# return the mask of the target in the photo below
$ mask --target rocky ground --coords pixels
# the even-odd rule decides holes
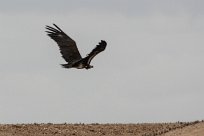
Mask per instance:
[[[155,123],[133,124],[50,124],[52,123],[44,124],[4,124],[0,125],[0,136],[204,136],[204,121],[196,121],[194,122],[187,122],[165,123]]]

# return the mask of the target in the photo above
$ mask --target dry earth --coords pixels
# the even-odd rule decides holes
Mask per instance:
[[[177,129],[173,131],[171,131],[160,136],[204,136],[204,122],[199,122],[201,123],[196,123],[198,124],[188,126],[182,129]]]
[[[155,123],[133,124],[50,124],[52,123],[44,124],[4,124],[0,125],[0,136],[204,136],[204,121],[196,121],[194,122],[187,122],[165,123]]]

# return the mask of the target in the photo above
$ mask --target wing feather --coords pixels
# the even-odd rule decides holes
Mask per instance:
[[[97,45],[86,57],[88,65],[89,64],[90,64],[91,61],[96,55],[105,50],[107,44],[106,41],[102,40],[101,41],[99,44],[100,45]]]
[[[82,59],[82,58],[79,52],[76,44],[74,40],[73,40],[60,29],[57,25],[53,24],[56,28],[54,28],[50,26],[46,26],[47,31],[46,31],[48,36],[56,42],[57,42],[58,45],[63,58],[66,60],[64,61],[71,63],[79,60]]]

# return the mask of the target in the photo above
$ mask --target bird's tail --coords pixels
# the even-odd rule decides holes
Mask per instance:
[[[68,64],[62,64],[60,65],[64,68],[72,68],[72,65]]]

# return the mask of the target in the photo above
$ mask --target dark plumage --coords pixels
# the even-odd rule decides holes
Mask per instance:
[[[80,54],[76,45],[76,42],[63,32],[57,25],[53,24],[56,28],[50,27],[51,26],[46,26],[47,31],[46,31],[48,36],[54,40],[58,45],[60,49],[62,56],[68,64],[63,64],[61,65],[65,68],[73,68],[82,69],[84,68],[89,69],[94,67],[90,65],[91,60],[99,53],[105,50],[107,44],[106,41],[102,40],[99,43],[86,57],[82,58]]]

